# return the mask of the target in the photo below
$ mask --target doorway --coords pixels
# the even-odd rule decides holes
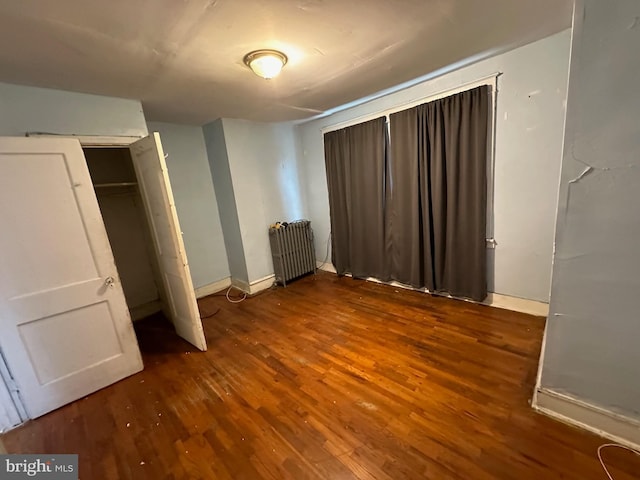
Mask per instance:
[[[148,219],[145,211],[129,149],[125,147],[84,147],[83,150],[117,269],[131,317],[134,322],[163,310],[165,296],[156,255],[152,242]]]
[[[207,347],[185,250],[162,145],[159,134],[155,132],[142,139],[104,137],[76,137],[80,141],[100,208],[110,242],[112,238],[117,250],[114,254],[120,277],[131,316],[134,321],[162,311],[173,325],[177,334],[200,350],[205,351]]]
[[[3,390],[16,391],[19,402],[7,395],[0,399],[0,410],[11,403],[27,412],[22,420],[37,417],[137,372],[143,367],[131,320],[161,309],[172,322],[177,334],[201,350],[207,349],[159,135],[155,133],[145,138],[100,145],[100,138],[93,137],[88,145],[80,137],[49,136],[45,138],[0,137],[0,176],[12,179],[0,192],[0,223],[7,226],[7,234],[0,238],[0,344],[13,384]],[[88,149],[92,145],[113,147],[111,152]],[[119,259],[117,269],[112,244]]]

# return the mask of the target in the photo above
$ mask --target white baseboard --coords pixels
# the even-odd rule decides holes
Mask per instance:
[[[275,274],[272,274],[257,280],[250,282],[249,294],[252,295],[269,288],[272,286],[275,280]]]
[[[489,293],[484,302],[476,302],[466,299],[459,299],[475,303],[479,303],[490,306],[539,316],[547,317],[549,312],[549,304],[547,303],[494,293]],[[367,281],[384,284],[406,289],[428,293],[427,289],[419,289],[394,281],[386,282],[370,277]],[[324,263],[317,261],[317,268],[332,273],[337,273],[333,264],[329,263]],[[457,297],[447,296],[449,298],[455,298]]]
[[[231,279],[231,284],[235,287],[249,295],[254,295],[260,292],[269,288],[273,285],[275,277],[275,273],[253,281],[249,283],[245,281],[237,279]]]
[[[248,294],[250,293],[250,285],[249,283],[242,280],[231,278],[231,285],[237,289],[238,289]]]
[[[142,319],[158,312],[162,311],[162,305],[159,300],[155,300],[135,307],[130,308],[130,314],[133,322]]]
[[[538,316],[547,317],[549,313],[549,305],[548,303],[500,294],[494,293],[489,293],[487,297],[483,303],[490,306],[515,311]]]
[[[196,288],[195,291],[196,298],[199,299],[207,296],[221,291],[231,286],[232,282],[230,276],[220,280],[213,283]]]
[[[536,411],[568,424],[579,427],[620,444],[640,451],[640,419],[631,418],[588,403],[566,394],[557,392],[549,389],[541,388],[536,391],[532,406]]]

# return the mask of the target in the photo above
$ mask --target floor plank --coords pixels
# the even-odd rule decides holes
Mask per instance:
[[[177,337],[161,318],[147,319],[136,326],[145,364],[144,371],[10,432],[1,437],[7,451],[17,453],[79,453],[81,479],[426,479],[527,479],[558,478],[584,480],[605,478],[595,454],[603,439],[534,413],[529,407],[545,321],[540,318],[319,272],[234,305],[218,294],[199,301],[210,351],[202,354]],[[640,460],[628,452],[612,451],[604,453],[616,480],[638,478]]]

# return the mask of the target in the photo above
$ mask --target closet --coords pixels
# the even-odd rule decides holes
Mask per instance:
[[[155,133],[142,139],[92,138],[90,143],[82,138],[55,135],[32,137],[0,137],[0,177],[6,180],[0,190],[0,284],[0,379],[8,388],[10,395],[0,395],[0,408],[20,411],[21,420],[34,418],[142,370],[143,366],[132,320],[161,310],[173,324],[177,334],[201,350],[207,349],[159,135]]]
[[[135,321],[162,310],[164,294],[158,264],[153,245],[147,219],[130,153],[128,148],[95,148],[85,147],[83,149],[107,234],[111,247],[131,318]]]

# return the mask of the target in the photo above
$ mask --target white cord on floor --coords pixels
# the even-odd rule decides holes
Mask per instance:
[[[237,300],[235,300],[231,299],[229,295],[233,287],[234,286],[230,286],[227,291],[226,293],[226,297],[229,302],[232,303],[240,303],[246,299],[247,295],[245,292],[241,292],[243,293],[243,297]]]
[[[322,263],[318,268],[321,269],[327,262],[329,255],[329,248],[331,240],[331,231],[329,231],[329,235],[327,240],[326,249],[326,254],[324,259]]]
[[[602,458],[601,452],[604,448],[611,447],[618,448],[630,451],[636,455],[640,456],[640,452],[634,449],[620,444],[609,443],[598,446],[597,455],[601,465],[609,480],[615,480],[610,473]]]

